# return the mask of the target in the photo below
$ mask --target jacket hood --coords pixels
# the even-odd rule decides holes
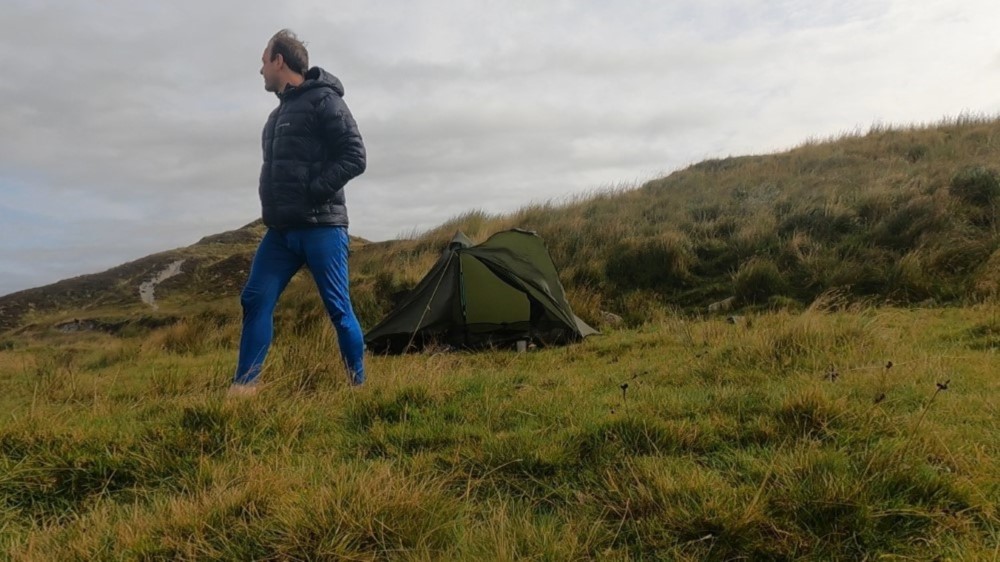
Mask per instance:
[[[342,83],[337,77],[318,66],[314,66],[307,71],[305,75],[305,81],[297,87],[286,89],[284,93],[278,94],[279,98],[284,98],[291,95],[295,95],[316,88],[329,88],[335,92],[338,96],[343,97],[344,93],[344,88]]]

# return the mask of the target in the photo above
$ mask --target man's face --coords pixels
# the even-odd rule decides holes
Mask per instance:
[[[260,72],[264,79],[264,87],[267,92],[277,92],[279,85],[279,73],[281,65],[283,61],[282,57],[278,56],[271,60],[270,53],[270,43],[265,49],[262,58],[262,66]]]

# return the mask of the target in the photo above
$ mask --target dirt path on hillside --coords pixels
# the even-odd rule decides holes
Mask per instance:
[[[163,270],[148,281],[142,283],[139,288],[140,297],[143,302],[151,306],[155,310],[159,309],[155,301],[154,293],[156,285],[168,279],[181,273],[181,267],[185,260],[182,259],[174,262],[169,265]]]

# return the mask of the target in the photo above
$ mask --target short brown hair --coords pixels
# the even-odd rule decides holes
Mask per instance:
[[[304,76],[309,68],[308,59],[308,52],[303,42],[299,40],[295,34],[288,29],[282,29],[273,35],[269,42],[270,56],[272,62],[278,54],[282,55],[285,64],[293,71]]]

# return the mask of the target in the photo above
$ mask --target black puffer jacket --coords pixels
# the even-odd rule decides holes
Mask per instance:
[[[318,67],[313,67],[306,73],[304,82],[297,87],[289,87],[279,95],[280,104],[269,116],[262,135],[263,160],[259,186],[263,221],[269,228],[284,228],[324,225],[348,226],[348,219],[343,188],[348,181],[364,172],[366,165],[366,151],[356,123],[343,99],[344,89],[339,79]]]

